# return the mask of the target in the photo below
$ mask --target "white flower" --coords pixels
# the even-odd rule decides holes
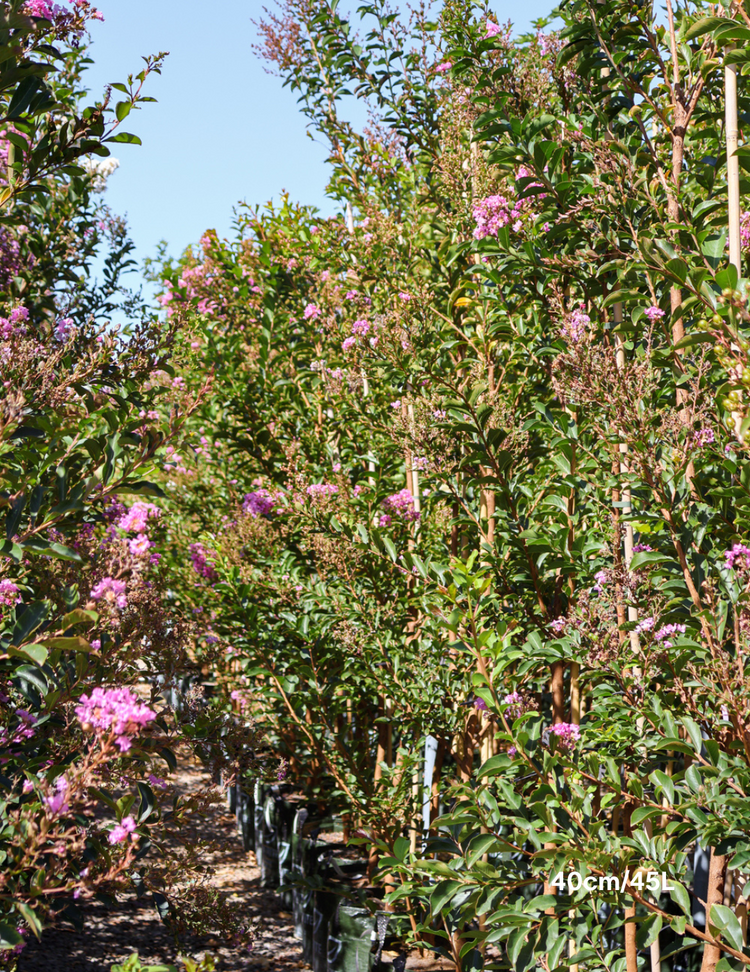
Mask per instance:
[[[119,160],[113,157],[106,158],[89,158],[82,160],[82,166],[86,172],[93,180],[92,190],[97,193],[101,193],[105,191],[108,177],[120,166]]]

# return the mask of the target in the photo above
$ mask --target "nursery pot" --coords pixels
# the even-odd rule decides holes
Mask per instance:
[[[312,942],[312,958],[311,963],[313,972],[327,972],[328,964],[328,944],[330,924],[339,899],[334,893],[324,889],[320,889],[314,892],[313,905]]]
[[[253,810],[254,818],[254,849],[257,865],[262,873],[264,843],[263,839],[264,829],[264,814],[263,810],[266,793],[268,792],[268,787],[257,781],[254,788]]]
[[[260,863],[261,875],[261,886],[265,888],[277,888],[279,884],[279,850],[277,840],[277,824],[276,801],[273,795],[267,794],[263,804],[262,859]]]
[[[236,816],[238,832],[242,840],[243,850],[246,852],[254,848],[255,842],[254,834],[255,830],[255,806],[252,791],[248,792],[238,783],[236,789]]]
[[[285,909],[293,909],[293,889],[288,886],[294,875],[293,842],[293,832],[296,813],[295,806],[280,796],[276,803],[278,860],[280,893]]]
[[[374,958],[372,949],[376,940],[374,915],[366,909],[341,901],[331,917],[328,942],[328,956],[327,972],[371,972]]]

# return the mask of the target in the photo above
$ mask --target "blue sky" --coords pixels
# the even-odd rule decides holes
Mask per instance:
[[[263,0],[155,0],[98,0],[106,22],[92,24],[94,66],[87,73],[89,89],[98,94],[108,82],[119,81],[142,68],[141,55],[169,51],[162,75],[149,78],[147,93],[159,99],[128,118],[124,127],[140,136],[142,147],[117,145],[113,153],[122,163],[110,180],[105,200],[117,213],[127,215],[139,259],[155,254],[159,240],[167,240],[170,254],[177,255],[209,227],[226,236],[230,231],[233,206],[240,200],[259,204],[278,197],[286,189],[293,199],[318,206],[326,214],[334,210],[323,194],[326,181],[325,150],[307,135],[305,120],[296,107],[296,98],[276,77],[267,74],[251,49],[257,35],[252,20],[261,17]],[[546,14],[553,4],[547,0],[529,0],[521,6],[498,0],[493,5],[500,21],[513,20],[518,31],[527,29],[533,20]]]

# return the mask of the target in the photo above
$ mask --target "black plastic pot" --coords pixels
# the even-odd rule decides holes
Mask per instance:
[[[280,796],[276,803],[277,838],[280,895],[286,910],[293,909],[293,890],[290,884],[294,877],[294,859],[293,854],[294,832],[294,825],[296,814],[296,806]]]
[[[238,831],[243,843],[244,852],[254,849],[255,845],[255,805],[252,791],[247,791],[237,784],[236,791],[236,816]]]
[[[237,812],[238,794],[239,785],[235,784],[227,788],[227,805],[229,813],[235,814]]]
[[[277,822],[276,799],[270,792],[265,798],[263,806],[262,859],[260,863],[261,877],[261,886],[265,888],[279,888],[279,851],[277,839]],[[256,841],[256,855],[257,851],[257,839]]]
[[[313,972],[328,972],[328,943],[331,920],[336,909],[338,900],[335,894],[322,888],[315,891],[313,902],[312,944],[312,954],[311,963]]]
[[[374,960],[373,947],[377,941],[375,933],[375,919],[371,912],[361,907],[340,901],[331,918],[329,930],[327,958],[327,972],[371,972]]]
[[[254,816],[254,842],[253,847],[255,854],[257,865],[262,873],[263,861],[264,842],[263,837],[265,824],[264,821],[264,805],[265,797],[268,791],[268,787],[258,781],[255,785],[254,790],[253,812]]]

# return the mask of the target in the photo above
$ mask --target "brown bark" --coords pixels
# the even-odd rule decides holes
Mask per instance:
[[[715,904],[722,904],[724,895],[724,885],[727,863],[726,855],[717,855],[712,848],[708,880],[708,888],[706,900],[706,931],[709,932],[710,913],[711,907]],[[715,972],[716,966],[721,957],[722,950],[717,946],[705,943],[701,968],[701,972]]]

